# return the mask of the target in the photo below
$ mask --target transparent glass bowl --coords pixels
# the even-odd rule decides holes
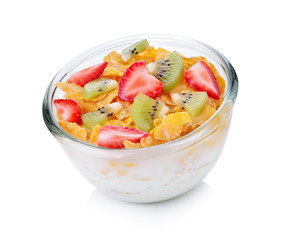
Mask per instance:
[[[228,131],[232,115],[232,110],[236,99],[238,88],[238,82],[236,74],[231,64],[221,53],[201,42],[184,37],[165,35],[138,35],[111,41],[88,50],[71,61],[59,71],[50,84],[46,92],[43,103],[43,116],[47,127],[60,143],[66,153],[77,168],[95,187],[111,196],[125,201],[146,203],[166,200],[182,194],[194,187],[204,178],[215,164],[222,151]],[[74,138],[63,130],[57,123],[56,110],[53,103],[53,99],[63,98],[63,93],[55,87],[58,81],[66,81],[69,77],[73,73],[102,61],[104,56],[114,50],[119,52],[131,44],[144,38],[148,39],[151,46],[164,48],[171,51],[175,50],[187,57],[198,56],[203,56],[215,66],[226,82],[225,100],[215,114],[204,124],[192,132],[176,140],[163,144],[146,148],[134,149],[108,149],[91,145]]]

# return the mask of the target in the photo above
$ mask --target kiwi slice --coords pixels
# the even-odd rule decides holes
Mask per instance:
[[[190,115],[194,117],[198,115],[205,104],[208,98],[208,96],[206,92],[191,92],[189,93],[183,93],[181,94],[175,93],[171,95],[172,99],[176,104],[180,106],[188,112],[189,114]]]
[[[123,61],[127,62],[130,59],[135,55],[145,50],[149,45],[147,39],[145,39],[140,41],[136,43],[135,43],[127,48],[126,47],[123,51],[122,49],[122,56]]]
[[[118,112],[122,109],[122,105],[120,103],[116,102],[107,105],[92,112],[91,112],[81,115],[81,118],[84,126],[89,129],[91,130],[97,125],[103,125],[112,115],[117,113]]]
[[[142,93],[139,93],[134,99],[132,110],[132,118],[134,122],[140,130],[148,132],[154,127],[153,121],[156,119],[161,117],[168,112],[169,108],[163,103],[155,100],[149,97]]]
[[[163,90],[164,88],[164,92],[167,92],[171,90],[176,87],[182,78],[183,76],[184,70],[184,66],[182,58],[177,52],[173,51],[173,52],[169,53],[165,58],[153,63],[151,63],[147,65],[149,72],[161,81],[164,85]]]
[[[85,99],[87,100],[94,97],[106,92],[108,92],[118,87],[118,85],[117,81],[110,79],[104,78],[100,78],[86,84],[83,89],[83,94]]]

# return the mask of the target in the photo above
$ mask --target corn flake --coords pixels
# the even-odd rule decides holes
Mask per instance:
[[[87,132],[85,128],[80,126],[76,123],[73,123],[62,120],[59,120],[58,123],[67,133],[80,140],[85,141],[86,141],[87,137]]]
[[[197,116],[193,117],[191,115],[192,122],[192,126],[197,126],[201,125],[209,119],[216,111],[216,109],[208,105],[205,105],[201,111]]]
[[[81,109],[82,113],[83,114],[94,111],[99,108],[95,102],[83,100],[76,99],[72,99],[74,100],[78,103]]]
[[[182,107],[178,106],[170,106],[169,110],[169,114],[170,113],[180,112],[183,111]]]
[[[83,94],[83,88],[80,86],[74,83],[63,82],[60,82],[56,83],[56,86],[62,90],[67,95],[64,97],[72,99],[74,98],[77,99],[84,99]]]
[[[205,61],[207,60],[203,57],[193,57],[187,58],[183,56],[182,57],[185,71],[186,70],[188,69],[196,63],[201,60]]]
[[[130,124],[134,121],[133,120],[131,116],[129,116],[125,118],[124,117],[123,121],[127,126],[132,125]]]
[[[141,139],[140,143],[142,147],[148,147],[153,146],[164,143],[165,142],[167,141],[163,141],[155,139],[154,137],[149,135],[150,136],[145,137]]]
[[[197,91],[189,86],[189,85],[184,78],[182,78],[178,85],[173,89],[170,92],[169,90],[170,95],[174,93],[178,93],[180,94],[184,92],[193,92]]]
[[[165,124],[172,123],[177,125],[181,127],[185,124],[189,123],[193,122],[192,121],[188,113],[186,112],[178,112],[176,113],[172,113],[168,115],[163,117],[162,123]]]
[[[156,127],[157,128],[154,132],[154,138],[158,140],[162,140],[167,141],[173,140],[179,137],[182,131],[180,126],[176,124],[171,123],[167,123],[165,124],[163,123]]]
[[[166,103],[165,104],[174,106],[177,105],[177,104],[173,102],[171,97],[170,94],[169,94],[163,93],[165,94],[162,94],[160,98],[161,98],[162,102]]]
[[[155,127],[161,124],[162,122],[162,118],[157,118],[159,119],[155,119],[153,122],[153,123]]]
[[[120,71],[114,67],[108,67],[104,70],[103,75],[103,77],[113,79],[119,82],[120,81],[124,74],[124,72]]]
[[[95,144],[96,142],[97,144],[99,132],[101,127],[102,127],[101,125],[97,125],[92,129],[90,137],[90,142]]]
[[[118,95],[118,89],[115,89],[113,90],[109,92],[108,92],[106,97],[99,101],[95,102],[99,108],[104,107],[106,105],[111,103],[114,98]]]
[[[107,61],[108,63],[108,67],[113,67],[122,72],[126,72],[125,71],[130,65],[124,62],[121,57],[121,54],[117,53],[116,51],[112,51],[112,52],[108,54],[108,55],[104,57],[104,61]]]
[[[124,144],[125,148],[131,149],[129,148],[140,148],[141,146],[141,144],[139,143],[134,143],[128,140],[124,140],[126,141],[123,141],[123,146]]]
[[[131,116],[131,106],[130,108],[124,107],[122,107],[124,108],[115,115],[119,120],[122,120],[127,118]]]
[[[126,126],[128,125],[124,122],[120,120],[112,120],[114,119],[110,120],[106,121],[107,122],[103,125],[107,126],[105,125],[120,126]]]

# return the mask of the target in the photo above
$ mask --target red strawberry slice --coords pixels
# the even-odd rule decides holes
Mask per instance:
[[[133,128],[125,127],[113,126],[109,125],[107,126],[101,127],[99,132],[98,139],[98,145],[103,147],[112,148],[124,148],[123,141],[128,140],[132,141],[132,142],[136,143],[140,142],[141,138],[148,136],[148,133]]]
[[[101,75],[108,64],[108,62],[102,62],[104,63],[97,64],[93,66],[72,74],[68,81],[70,83],[75,83],[81,86],[82,87],[89,82],[96,79]]]
[[[64,120],[70,122],[74,122],[78,123],[81,119],[81,111],[80,107],[76,101],[69,99],[57,99],[53,101],[58,111]]]
[[[208,96],[215,99],[219,99],[221,94],[219,85],[212,70],[204,61],[200,60],[190,68],[186,71],[184,73],[184,77],[188,84],[193,88],[199,91],[203,91],[207,92]]]
[[[148,96],[152,98],[154,98],[160,94],[163,88],[163,83],[153,76],[154,75],[149,74],[147,67],[144,61],[138,61],[140,62],[136,62],[129,67],[125,72],[123,77],[121,80],[119,87],[119,92],[118,94],[120,99],[124,100],[133,101],[135,97],[138,93],[143,93]]]

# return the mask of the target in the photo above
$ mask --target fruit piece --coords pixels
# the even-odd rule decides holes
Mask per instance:
[[[220,88],[218,83],[212,70],[204,61],[200,60],[190,68],[184,73],[184,77],[188,84],[193,88],[199,91],[203,91],[207,92],[208,96],[215,99],[219,99],[221,94]]]
[[[123,51],[122,49],[122,56],[123,61],[127,62],[130,59],[135,55],[145,50],[149,45],[148,41],[145,39],[140,41],[136,43],[135,43],[127,48],[126,47]]]
[[[164,84],[163,88],[165,92],[167,92],[171,90],[178,85],[178,84],[183,76],[184,68],[182,57],[176,52],[174,51],[167,55],[165,58],[158,61],[157,62],[148,64],[148,68],[149,72],[155,76],[157,78]]]
[[[154,127],[154,120],[158,118],[160,118],[169,111],[169,108],[164,104],[153,99],[141,93],[139,93],[135,98],[133,103],[132,112],[132,118],[133,120],[140,130],[148,132]]]
[[[153,98],[159,95],[161,92],[163,88],[163,83],[149,73],[146,65],[144,61],[138,61],[140,62],[136,62],[129,67],[126,71],[122,79],[121,80],[119,88],[119,98],[123,100],[133,101],[135,97],[138,93],[143,93],[148,96]]]
[[[208,98],[207,93],[205,92],[193,92],[189,93],[182,93],[181,95],[176,93],[173,93],[171,96],[174,102],[178,105],[182,107],[182,109],[184,109],[192,116],[197,116],[200,112],[204,106]]]
[[[108,119],[110,117],[114,114],[121,110],[122,108],[121,104],[118,103],[118,102],[114,102],[116,103],[109,104],[96,110],[95,111],[84,114],[81,116],[83,123],[83,125],[87,128],[92,130],[96,125],[103,125]]]
[[[133,128],[125,127],[112,126],[108,125],[109,126],[101,127],[100,130],[98,138],[98,145],[103,147],[114,148],[124,148],[124,146],[123,141],[128,140],[134,143],[139,143],[142,138],[148,136],[148,133]]]
[[[89,82],[96,79],[101,75],[108,64],[108,62],[102,62],[104,63],[97,64],[93,66],[72,74],[68,81],[70,83],[75,83],[81,86],[82,87]]]
[[[103,78],[99,78],[86,84],[84,87],[83,92],[84,98],[87,100],[96,96],[100,95],[101,93],[105,93],[117,88],[118,88],[118,84],[115,80]]]
[[[81,111],[80,107],[76,101],[69,99],[57,99],[55,100],[54,101],[54,105],[55,105],[63,120],[70,122],[79,122],[81,118]]]

